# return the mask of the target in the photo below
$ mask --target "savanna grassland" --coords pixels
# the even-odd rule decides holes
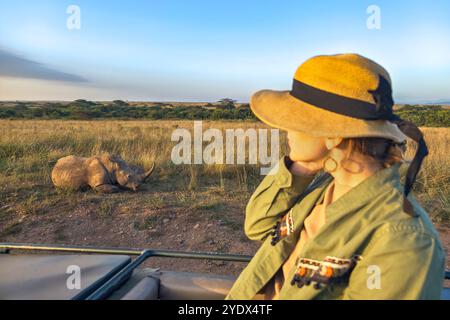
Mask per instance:
[[[112,120],[82,121],[76,120],[0,120],[0,242],[52,243],[126,247],[140,247],[252,254],[256,251],[259,243],[253,243],[246,238],[243,231],[245,205],[252,192],[262,178],[256,165],[175,165],[171,160],[171,152],[176,143],[171,140],[171,133],[178,128],[192,129],[193,121],[171,120],[130,121]],[[125,192],[114,194],[99,194],[91,190],[84,192],[57,190],[52,185],[50,174],[57,159],[72,154],[83,156],[97,155],[104,152],[119,154],[128,162],[148,168],[155,161],[156,170],[145,185],[137,192]],[[442,240],[448,251],[450,247],[450,234],[448,226],[450,219],[450,191],[449,128],[422,128],[429,146],[430,154],[426,159],[415,186],[415,195],[429,213],[441,233]],[[238,274],[244,265],[237,263],[193,261],[180,263],[174,260],[153,260],[161,267],[179,270],[202,271]],[[222,130],[237,128],[267,128],[262,122],[250,121],[203,121],[203,129],[214,127]],[[406,158],[413,158],[414,144],[410,141]],[[282,155],[284,151],[284,134],[281,138]]]

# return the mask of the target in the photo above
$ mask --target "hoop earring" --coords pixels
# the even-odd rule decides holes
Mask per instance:
[[[352,174],[362,173],[361,172],[363,171],[363,167],[361,163],[357,161],[348,159],[346,159],[341,162],[342,168],[346,171]],[[350,170],[345,164],[346,162],[353,163],[357,165],[358,167],[359,168],[355,171]]]
[[[329,173],[331,173],[333,172],[337,169],[338,165],[337,161],[331,157],[329,156],[330,157],[326,158],[323,164],[324,168],[324,172],[325,171]]]

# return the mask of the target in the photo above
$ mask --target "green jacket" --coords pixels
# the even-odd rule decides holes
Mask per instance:
[[[292,270],[290,275],[286,278],[280,293],[280,299],[440,299],[445,269],[445,256],[437,233],[423,208],[417,202],[412,195],[407,196],[419,216],[413,217],[403,211],[403,187],[400,182],[399,164],[384,169],[371,176],[345,194],[326,208],[327,221],[314,237],[308,241],[301,251],[298,258],[305,258],[322,261],[328,256],[346,259],[359,255],[360,259],[341,282],[317,288],[313,285],[306,285],[300,288],[290,284],[296,270]],[[252,240],[262,241],[262,245],[235,282],[226,299],[253,299],[277,272],[292,251],[297,241],[305,219],[316,203],[322,199],[326,188],[333,178],[324,172],[313,177],[292,176],[284,161],[280,161],[278,173],[265,177],[252,196],[246,208],[245,233]],[[271,245],[271,233],[276,222],[288,211],[292,212],[293,232],[279,240],[275,245]]]

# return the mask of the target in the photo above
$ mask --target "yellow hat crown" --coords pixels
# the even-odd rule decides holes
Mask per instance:
[[[315,88],[341,96],[371,103],[375,103],[373,96],[369,91],[378,89],[380,76],[384,78],[391,86],[391,79],[389,73],[381,66],[375,62],[358,54],[338,54],[336,55],[322,55],[311,58],[302,64],[297,70],[294,76],[294,79]]]
[[[290,94],[297,99],[323,109],[343,115],[366,120],[391,120],[393,115],[392,111],[394,103],[392,96],[391,80],[386,70],[376,63],[366,58],[356,54],[341,54],[329,56],[317,56],[308,60],[299,67],[294,76],[293,85]]]

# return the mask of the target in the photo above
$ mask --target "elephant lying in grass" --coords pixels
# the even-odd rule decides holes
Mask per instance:
[[[71,155],[58,160],[53,169],[51,175],[52,181],[55,187],[76,190],[85,190],[89,187],[97,191],[105,193],[112,193],[120,191],[122,189],[129,189],[136,191],[152,173],[155,167],[154,162],[150,169],[146,172],[141,168],[137,166],[127,164],[120,156],[107,154],[99,156],[95,156],[88,158],[75,156]]]

